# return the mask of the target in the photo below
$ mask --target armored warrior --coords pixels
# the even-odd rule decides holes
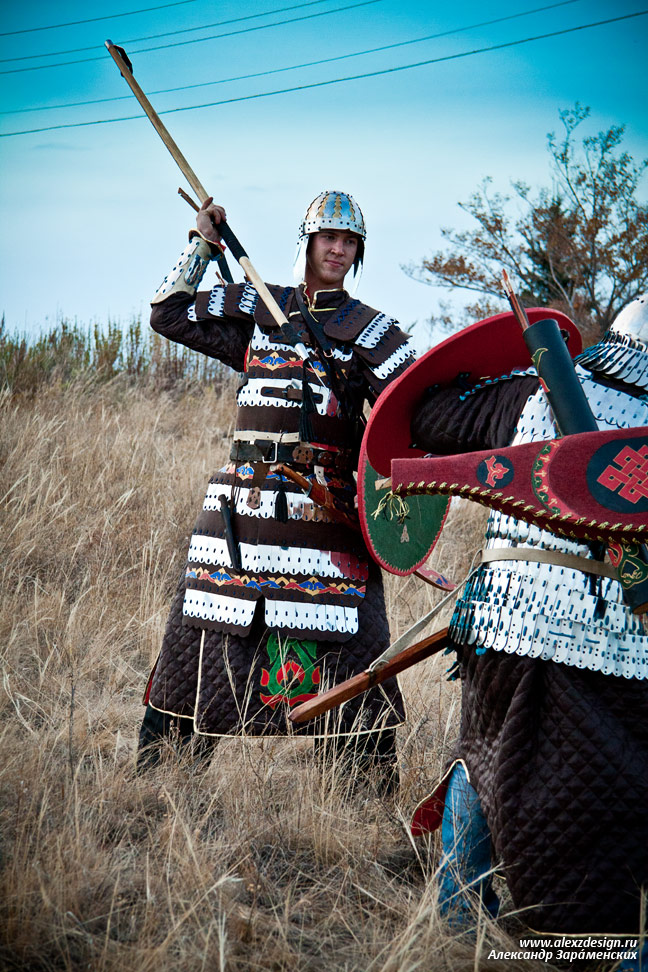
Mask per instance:
[[[445,800],[442,826],[441,903],[455,921],[461,921],[473,891],[494,915],[499,908],[491,881],[491,839],[494,863],[502,864],[515,906],[532,928],[552,932],[639,933],[641,918],[641,894],[648,882],[648,640],[641,621],[623,601],[622,588],[596,544],[568,539],[493,509],[487,524],[484,561],[460,594],[449,630],[458,655],[463,692],[458,761],[449,769],[436,794]],[[556,438],[556,429],[544,390],[532,371],[468,388],[452,385],[430,389],[417,407],[411,433],[417,446],[441,456]],[[648,294],[631,302],[620,314],[602,341],[576,358],[576,370],[600,430],[648,426]],[[648,509],[648,463],[644,447],[616,478],[633,510]]]
[[[361,272],[366,234],[362,213],[352,197],[340,191],[322,192],[308,208],[300,229],[296,269],[299,286],[269,287],[290,325],[279,329],[251,284],[217,284],[209,291],[195,292],[216,248],[224,209],[205,201],[187,247],[153,299],[151,325],[159,334],[217,359],[243,374],[236,394],[237,416],[229,463],[212,477],[190,541],[187,566],[170,611],[160,655],[149,682],[146,713],[140,734],[139,766],[146,766],[158,758],[156,743],[175,726],[183,739],[208,749],[220,736],[241,732],[252,735],[285,732],[289,707],[315,695],[325,681],[337,681],[362,670],[389,639],[380,572],[368,560],[360,533],[340,523],[283,474],[287,466],[326,491],[336,508],[354,516],[355,472],[365,401],[372,401],[414,359],[407,337],[394,320],[353,298],[343,287],[346,274],[353,268],[355,281]],[[403,719],[403,703],[395,679],[360,703],[350,703],[334,727],[316,724],[309,731],[336,737],[338,748],[360,751],[360,761],[379,760],[386,787],[395,780],[395,728]],[[307,347],[308,361],[298,354],[299,345]]]

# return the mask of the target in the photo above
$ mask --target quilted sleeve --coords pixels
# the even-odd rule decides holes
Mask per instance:
[[[428,390],[415,411],[411,425],[412,441],[415,446],[437,455],[452,455],[486,449],[502,448],[510,442],[523,406],[538,387],[538,379],[534,376],[507,377],[501,380],[470,389],[463,389],[456,384],[445,387],[434,387]]]
[[[404,371],[415,359],[409,336],[399,327],[398,322],[382,313],[377,313],[358,335],[355,340],[354,349],[362,363],[364,374],[373,395],[377,397],[384,388]]]
[[[220,361],[239,372],[243,372],[245,356],[253,328],[253,306],[248,310],[252,297],[246,291],[249,285],[230,284],[225,286],[217,284],[211,291],[199,292],[193,298],[190,294],[176,292],[159,302],[153,304],[150,323],[153,330],[167,338]]]

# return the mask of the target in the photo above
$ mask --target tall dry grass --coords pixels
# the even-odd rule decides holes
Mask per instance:
[[[431,787],[451,747],[456,727],[458,688],[443,679],[448,660],[438,656],[404,674],[402,681],[409,708],[408,724],[399,734],[402,786],[396,799],[378,799],[368,790],[351,793],[343,771],[316,763],[306,740],[226,740],[203,775],[170,747],[160,767],[142,778],[133,774],[133,756],[145,677],[159,647],[170,597],[185,555],[189,532],[209,474],[223,462],[232,422],[232,382],[223,379],[217,388],[162,390],[117,378],[109,382],[41,383],[34,396],[3,395],[0,418],[3,571],[0,649],[3,689],[0,694],[1,810],[0,967],[4,969],[142,972],[149,970],[274,970],[396,972],[490,969],[509,972],[545,968],[535,962],[487,961],[489,949],[516,947],[516,918],[499,925],[476,919],[475,940],[455,936],[440,920],[436,906],[434,847],[414,846],[406,827],[412,807]],[[483,512],[464,506],[454,513],[435,556],[445,573],[461,576],[478,541]],[[395,636],[438,597],[414,579],[392,579],[386,591]]]

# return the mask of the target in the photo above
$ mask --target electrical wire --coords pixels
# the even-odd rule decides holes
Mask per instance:
[[[154,95],[198,88],[266,76],[380,52],[427,41],[515,19],[578,2],[583,0],[561,0],[559,2],[514,14],[400,42],[346,54],[263,71],[205,82],[183,85],[162,89],[151,90],[148,95]],[[130,100],[131,94],[113,97],[47,106],[33,106],[21,109],[0,111],[0,115],[7,115],[38,111],[46,111],[126,100]]]
[[[305,90],[390,74],[438,63],[460,59],[488,52],[510,48],[523,44],[565,35],[579,31],[627,20],[648,14],[648,8],[633,13],[537,35],[463,52],[361,74],[305,84],[292,87],[231,98],[213,102],[175,108],[159,111],[159,115],[175,113],[275,96]],[[0,134],[1,138],[65,129],[77,128],[140,119],[146,116],[139,114],[129,116],[57,125]]]
[[[153,12],[165,8],[196,2],[196,0],[175,0],[171,2],[137,10],[108,15],[57,24],[26,28],[17,30],[0,32],[0,37],[54,29],[91,23],[149,12]]]
[[[325,11],[304,15],[300,17],[294,17],[270,24],[244,28],[237,30],[200,38],[196,38],[134,50],[131,54],[136,54],[205,42],[210,40],[233,36],[283,25],[316,18],[366,5],[382,2],[382,0],[361,0],[359,2]],[[97,56],[45,65],[37,65],[0,71],[0,75],[21,73],[102,60],[104,59],[104,55]]]
[[[146,40],[209,29],[218,26],[226,25],[274,15],[291,10],[300,9],[327,2],[329,0],[309,0],[307,2],[263,12],[201,25],[195,27],[179,28],[174,30],[123,40],[121,46],[128,44],[137,43]],[[96,50],[97,44],[89,46],[71,49],[0,59],[0,63],[5,63],[40,58],[66,55],[91,50]]]

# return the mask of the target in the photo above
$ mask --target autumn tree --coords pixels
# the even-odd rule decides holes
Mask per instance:
[[[494,299],[502,297],[501,270],[506,267],[524,301],[532,306],[552,306],[567,313],[580,327],[589,343],[601,337],[619,311],[633,298],[648,290],[648,207],[638,201],[637,194],[648,160],[637,163],[622,147],[625,126],[619,125],[578,140],[577,128],[588,118],[591,109],[576,104],[575,108],[558,112],[564,129],[561,140],[552,132],[547,137],[553,179],[551,187],[533,190],[523,182],[512,182],[512,193],[504,194],[493,190],[493,181],[488,177],[460,208],[476,220],[476,228],[463,231],[445,228],[441,232],[449,247],[424,259],[421,264],[404,268],[411,276],[426,283],[469,290],[480,295],[477,302],[464,309],[463,320],[445,306],[430,323],[457,326],[506,308]]]

